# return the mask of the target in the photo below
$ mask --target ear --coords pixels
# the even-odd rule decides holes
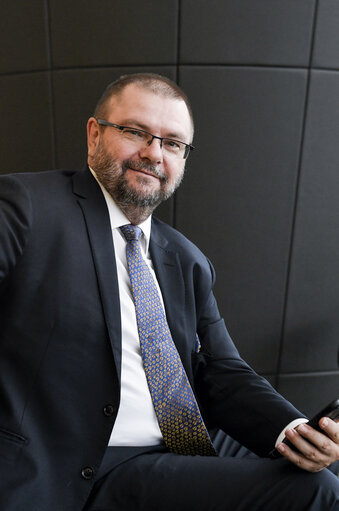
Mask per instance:
[[[87,123],[87,136],[88,156],[89,160],[94,155],[100,139],[100,128],[98,124],[96,119],[94,117],[90,117]]]

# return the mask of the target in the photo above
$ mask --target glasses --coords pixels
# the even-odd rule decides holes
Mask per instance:
[[[99,125],[108,126],[118,129],[125,140],[134,144],[139,147],[150,146],[155,138],[156,139],[160,140],[160,146],[165,153],[172,156],[187,158],[190,152],[195,148],[191,145],[177,140],[164,137],[160,137],[143,130],[136,128],[118,125],[102,119],[96,119]]]

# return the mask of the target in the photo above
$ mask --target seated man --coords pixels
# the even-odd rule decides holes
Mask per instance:
[[[187,98],[175,83],[159,75],[143,74],[123,77],[106,89],[88,123],[88,168],[81,172],[68,170],[0,177],[0,304],[1,308],[0,377],[0,489],[1,511],[70,511],[165,510],[339,511],[339,481],[326,467],[339,459],[339,424],[323,417],[320,422],[323,434],[304,424],[304,417],[241,359],[219,314],[213,293],[214,271],[206,257],[180,233],[151,216],[155,208],[174,193],[183,178],[185,161],[193,145],[193,117]],[[211,426],[222,429],[258,456],[246,458],[219,455],[208,434]],[[276,444],[283,457],[275,462],[267,457]],[[280,443],[285,433],[299,452]]]

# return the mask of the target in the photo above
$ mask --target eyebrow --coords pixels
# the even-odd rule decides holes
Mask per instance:
[[[151,133],[148,126],[134,119],[130,118],[127,118],[122,125],[127,126],[135,127]],[[166,134],[164,138],[174,139],[179,141],[183,141],[184,137],[184,135],[173,132]]]

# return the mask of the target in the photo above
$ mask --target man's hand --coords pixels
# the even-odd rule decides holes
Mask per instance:
[[[326,434],[321,433],[306,424],[302,424],[295,429],[290,429],[286,430],[286,436],[293,445],[297,448],[299,452],[294,451],[284,444],[280,444],[276,447],[283,456],[302,469],[312,472],[317,472],[325,468],[339,459],[339,423],[332,420],[324,416],[319,422],[320,427]]]

